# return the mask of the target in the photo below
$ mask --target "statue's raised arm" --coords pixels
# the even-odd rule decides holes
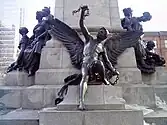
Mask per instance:
[[[78,10],[74,10],[73,13],[73,14],[81,10],[81,12],[79,24],[82,32],[85,38],[85,41],[86,43],[89,42],[90,36],[90,34],[85,24],[84,23],[85,17],[89,15],[89,9],[87,5],[83,5],[85,6],[81,6]]]

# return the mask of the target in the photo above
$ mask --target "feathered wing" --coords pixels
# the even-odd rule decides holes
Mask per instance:
[[[111,37],[107,42],[106,40],[105,46],[107,50],[108,57],[111,62],[113,65],[117,64],[117,57],[124,52],[126,48],[129,48],[135,46],[139,40],[141,35],[144,33],[140,31],[126,31],[128,32],[124,32],[113,35],[113,37]]]
[[[66,24],[59,20],[55,18],[56,19],[54,19],[49,22],[51,25],[51,34],[57,39],[62,42],[67,49],[70,55],[71,60],[72,64],[73,65],[77,68],[80,69],[81,67],[83,55],[84,42],[81,39],[75,30],[70,27]]]

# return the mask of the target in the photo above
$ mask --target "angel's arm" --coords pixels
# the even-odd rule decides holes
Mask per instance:
[[[80,23],[80,27],[83,34],[85,38],[86,42],[88,42],[90,38],[90,33],[89,33],[87,28],[84,23],[85,16],[85,12],[87,8],[86,7],[88,6],[81,7],[82,11],[81,9]]]
[[[102,53],[102,57],[107,67],[110,71],[115,72],[115,69],[109,60],[107,54],[105,47],[104,50]]]
[[[132,31],[133,29],[132,28],[130,18],[129,20],[126,16],[125,20],[124,27],[126,27],[128,31]]]
[[[103,45],[109,40],[112,39],[113,36],[110,32],[108,35],[107,33],[107,38],[101,42]]]

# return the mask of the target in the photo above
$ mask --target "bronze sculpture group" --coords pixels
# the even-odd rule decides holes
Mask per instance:
[[[153,41],[149,41],[147,42],[147,46],[145,49],[144,47],[141,43],[141,39],[133,46],[135,50],[136,60],[138,68],[140,69],[142,73],[145,73],[150,74],[155,72],[155,67],[158,66],[162,66],[166,63],[165,62],[164,58],[163,58],[156,54],[151,52],[151,50],[153,50],[155,46],[155,43]],[[132,12],[133,12],[131,8],[124,8],[123,11],[125,18],[122,19],[121,22],[123,29],[126,29],[128,31],[143,31],[143,26],[139,23],[142,22],[150,21],[152,17],[149,12],[144,12],[142,16],[138,17],[133,17]],[[151,60],[153,61],[148,61]]]
[[[22,36],[19,46],[20,52],[17,61],[10,65],[7,72],[18,69],[27,71],[29,76],[33,76],[39,68],[41,52],[47,41],[51,39],[52,34],[57,40],[61,41],[68,51],[70,55],[72,65],[76,68],[80,69],[81,73],[71,75],[64,79],[65,84],[58,93],[58,98],[56,98],[55,103],[56,105],[63,101],[64,97],[67,93],[68,87],[70,85],[80,85],[79,98],[79,110],[85,110],[84,99],[85,93],[87,90],[87,86],[88,82],[94,81],[103,83],[106,85],[115,85],[116,83],[110,82],[111,77],[117,75],[117,82],[119,73],[114,67],[117,63],[117,58],[125,49],[130,47],[134,47],[137,60],[138,67],[143,71],[147,71],[147,73],[153,72],[155,69],[155,64],[162,65],[164,64],[163,59],[157,55],[150,52],[150,49],[153,49],[154,46],[149,42],[147,48],[141,51],[141,46],[140,42],[141,38],[140,38],[143,33],[142,25],[139,23],[142,21],[147,21],[151,19],[151,15],[147,12],[144,13],[143,16],[137,18],[132,16],[132,10],[129,8],[124,9],[125,18],[121,22],[123,28],[128,31],[112,35],[106,28],[102,27],[98,31],[95,39],[92,37],[84,23],[85,18],[89,15],[89,10],[88,6],[82,6],[77,10],[73,11],[73,15],[74,13],[81,12],[79,23],[80,28],[85,40],[83,41],[80,37],[76,31],[63,22],[58,19],[53,17],[50,13],[50,8],[46,7],[40,11],[36,12],[36,19],[38,20],[38,24],[34,28],[33,32],[33,36],[29,38],[26,34],[28,33],[28,28],[22,27],[19,32]],[[146,55],[144,59],[144,51]],[[148,70],[142,70],[146,68]],[[155,62],[160,61],[157,63]]]
[[[20,28],[20,32],[19,32],[22,36],[22,38],[19,44],[19,46],[20,52],[17,60],[8,67],[7,72],[11,72],[11,71],[19,69],[19,70],[23,70],[27,72],[28,72],[28,76],[34,76],[36,71],[39,69],[41,51],[47,41],[51,39],[51,35],[49,33],[50,23],[49,25],[49,20],[51,20],[52,16],[50,13],[50,8],[45,7],[42,11],[37,11],[36,14],[36,19],[38,22],[38,24],[34,27],[33,31],[33,35],[29,38],[26,34],[28,33],[28,29],[25,27]],[[46,17],[46,18],[44,21],[43,18]]]

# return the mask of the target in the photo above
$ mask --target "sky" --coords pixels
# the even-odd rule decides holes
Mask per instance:
[[[123,11],[122,13],[123,8],[131,7],[133,11],[133,16],[141,16],[143,12],[148,11],[152,16],[152,20],[148,22],[143,23],[144,31],[167,31],[167,0],[118,0],[119,9],[120,15],[120,17],[123,17]],[[26,26],[31,30],[37,22],[35,19],[35,13],[37,10],[41,10],[44,6],[51,6],[53,14],[54,13],[53,10],[55,4],[55,0],[17,0],[20,6],[26,8],[26,12],[25,25]]]

